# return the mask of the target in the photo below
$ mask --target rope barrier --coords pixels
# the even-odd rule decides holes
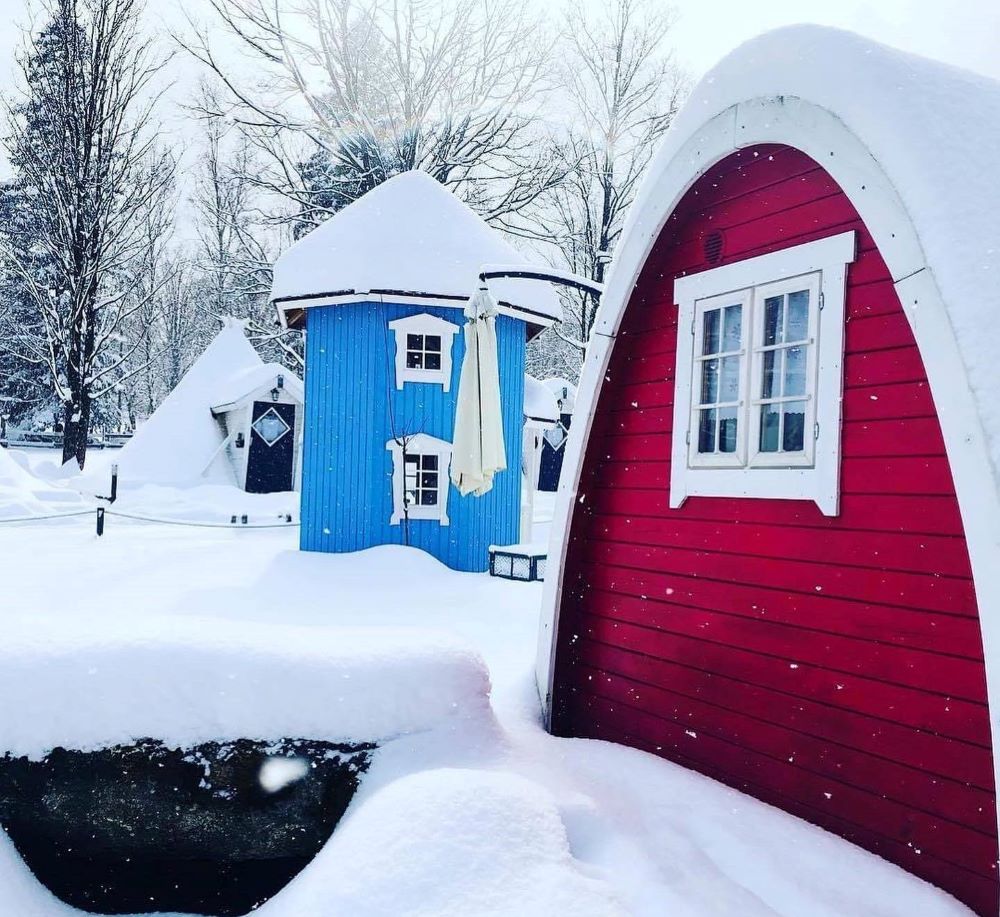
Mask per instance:
[[[301,523],[293,520],[274,523],[238,523],[160,518],[122,512],[101,507],[92,507],[87,509],[64,513],[6,518],[0,518],[0,525],[6,524],[43,522],[57,519],[74,518],[93,515],[95,510],[102,509],[105,516],[114,516],[135,521],[158,524],[193,527],[222,528],[238,530],[253,529],[267,529],[297,527]]]
[[[89,509],[75,511],[67,513],[29,516],[6,518],[0,518],[0,524],[45,521],[56,519],[78,517],[93,514],[95,508],[87,508]]]
[[[104,510],[106,516],[111,516],[149,523],[195,527],[220,528],[243,530],[248,529],[264,529],[298,527],[300,523],[292,520],[276,523],[243,523],[200,521],[150,517],[127,513],[108,508]]]
[[[114,509],[109,505],[98,505],[84,509],[65,513],[7,518],[0,518],[0,525],[10,523],[28,523],[55,519],[80,517],[96,513],[96,530],[99,537],[104,534],[105,518],[110,516],[147,523],[188,527],[232,529],[236,530],[257,529],[269,529],[298,527],[300,522],[293,521],[291,514],[284,514],[284,521],[271,523],[249,523],[247,514],[231,515],[231,522],[223,522],[156,517],[124,512]],[[116,500],[118,488],[118,465],[112,465],[111,494],[107,497],[97,496],[97,499],[105,500],[112,505]]]

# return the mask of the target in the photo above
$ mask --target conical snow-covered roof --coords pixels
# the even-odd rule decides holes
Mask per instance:
[[[387,180],[329,219],[283,253],[274,265],[272,299],[282,311],[323,304],[341,297],[353,298],[371,292],[453,300],[460,308],[477,287],[479,270],[486,264],[530,267],[526,259],[467,205],[428,174],[412,170]],[[500,303],[547,321],[562,317],[557,293],[547,284],[535,280],[490,280],[491,290]]]
[[[182,484],[202,480],[233,483],[232,473],[220,452],[224,437],[222,429],[210,410],[217,397],[217,393],[228,381],[264,366],[263,361],[246,338],[241,322],[228,320],[223,328],[152,415],[139,427],[134,436],[115,458],[123,481],[134,483]]]

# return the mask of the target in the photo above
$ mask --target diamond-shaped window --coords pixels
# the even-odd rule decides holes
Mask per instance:
[[[553,450],[558,451],[565,443],[568,436],[568,432],[561,422],[554,427],[544,432],[543,436]]]
[[[271,447],[284,437],[291,430],[288,423],[271,407],[252,424],[252,429],[264,442],[267,446]]]

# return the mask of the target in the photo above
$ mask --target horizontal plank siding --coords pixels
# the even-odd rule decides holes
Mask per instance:
[[[882,258],[852,204],[822,168],[794,149],[770,145],[732,155],[697,181],[663,227],[632,296],[611,356],[594,418],[569,534],[553,690],[553,728],[560,733],[624,742],[676,761],[815,822],[940,885],[983,914],[997,908],[997,847],[991,738],[976,595],[951,470],[922,359]],[[693,498],[671,511],[668,499],[678,327],[672,279],[706,269],[703,239],[710,232],[723,232],[722,264],[848,230],[858,233],[858,255],[847,276],[840,515],[826,518],[811,501]]]

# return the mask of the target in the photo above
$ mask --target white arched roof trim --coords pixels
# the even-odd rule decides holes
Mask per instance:
[[[554,515],[542,609],[537,670],[539,689],[548,723],[562,581],[572,511],[582,498],[577,494],[584,456],[612,348],[636,282],[663,226],[692,185],[712,166],[741,149],[767,143],[790,145],[809,156],[827,170],[856,207],[885,260],[920,350],[936,405],[963,520],[974,577],[984,649],[993,746],[997,747],[1000,706],[1000,584],[994,582],[1000,558],[1000,501],[987,441],[949,314],[914,223],[889,177],[864,143],[834,113],[800,98],[780,96],[745,100],[704,122],[669,158],[658,157],[644,183],[618,247],[583,368]],[[994,754],[994,779],[1000,786],[1000,755]]]

